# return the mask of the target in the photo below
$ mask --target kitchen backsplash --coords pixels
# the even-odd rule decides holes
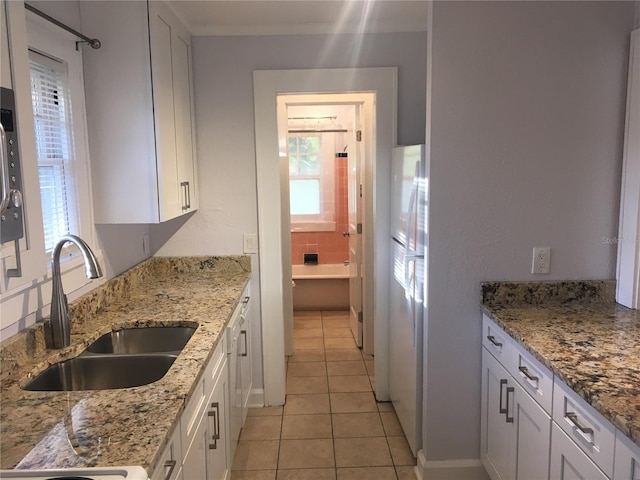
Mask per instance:
[[[588,280],[586,281],[559,281],[537,282],[485,282],[481,284],[481,301],[483,305],[540,304],[562,304],[578,302],[585,303],[614,303],[615,299],[616,284],[615,280]]]

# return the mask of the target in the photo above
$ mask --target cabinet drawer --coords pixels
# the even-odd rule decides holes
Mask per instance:
[[[553,400],[553,419],[564,432],[568,435],[607,476],[611,477],[613,473],[615,434],[615,427],[584,400],[560,380],[556,378],[554,383]]]
[[[624,434],[620,430],[616,430],[615,458],[614,465],[614,480],[640,480],[640,447],[632,441]]]
[[[552,480],[572,480],[576,479],[589,480],[608,480],[608,478],[572,440],[555,424],[552,424],[551,447],[550,472],[549,477]]]
[[[513,342],[511,349],[511,353],[512,357],[507,366],[511,374],[527,393],[529,393],[538,404],[550,415],[552,411],[553,397],[553,375],[551,371],[528,352],[521,346]]]
[[[513,340],[499,327],[490,319],[486,316],[483,316],[483,327],[482,344],[489,352],[505,366],[508,364]]]

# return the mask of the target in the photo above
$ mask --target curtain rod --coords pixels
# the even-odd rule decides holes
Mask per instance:
[[[71,33],[77,37],[82,39],[84,42],[76,42],[76,50],[79,43],[88,43],[92,48],[96,49],[100,48],[101,44],[100,40],[96,38],[92,39],[86,36],[63,23],[50,16],[27,3],[24,3],[25,9],[30,11],[35,14],[54,24],[63,29]]]
[[[297,129],[295,130],[291,129],[293,130],[288,130],[288,133],[348,133],[348,129]]]

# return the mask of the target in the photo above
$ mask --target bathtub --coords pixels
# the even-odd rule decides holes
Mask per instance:
[[[293,289],[293,310],[344,310],[349,308],[349,266],[341,264],[319,264],[317,265],[292,265],[292,278],[295,285]]]

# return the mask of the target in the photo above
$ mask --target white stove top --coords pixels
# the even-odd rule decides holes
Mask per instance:
[[[115,467],[111,468],[95,468],[73,469],[45,470],[4,470],[0,471],[0,479],[5,480],[23,479],[36,480],[148,480],[148,477],[144,469],[140,467]]]

